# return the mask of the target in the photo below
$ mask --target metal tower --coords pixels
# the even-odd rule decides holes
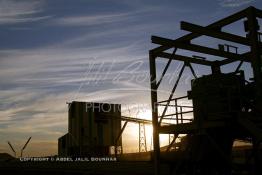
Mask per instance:
[[[139,152],[147,152],[146,136],[145,123],[139,123]]]

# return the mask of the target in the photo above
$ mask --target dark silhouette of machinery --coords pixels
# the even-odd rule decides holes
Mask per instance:
[[[262,17],[262,11],[252,7],[243,10],[209,25],[205,27],[185,22],[181,22],[181,29],[191,32],[175,40],[152,36],[152,43],[161,45],[149,51],[151,87],[152,117],[153,128],[155,174],[159,174],[159,166],[163,159],[160,153],[159,134],[174,134],[174,138],[168,148],[172,147],[172,144],[176,144],[176,139],[182,134],[187,134],[184,148],[181,158],[170,162],[173,167],[172,174],[230,174],[237,173],[231,158],[234,140],[243,140],[252,144],[253,150],[251,157],[247,162],[246,170],[253,174],[262,174],[261,167],[262,163],[261,154],[262,126],[262,63],[261,50],[262,44],[260,39],[259,24],[258,20]],[[167,100],[159,101],[158,91],[172,60],[181,61],[183,65],[176,81]],[[191,90],[187,92],[186,96],[174,98],[175,93],[183,72],[188,67],[194,77],[191,83]],[[228,44],[219,44],[217,49],[192,43],[192,40],[202,36],[207,36],[213,39],[219,39],[227,42],[236,43],[239,48]],[[237,21],[242,21],[246,36],[241,36],[223,31],[222,28],[229,25]],[[211,68],[211,74],[197,77],[192,64],[206,66]],[[160,77],[158,78],[156,59],[163,58],[168,60]],[[241,70],[243,63],[251,64],[253,77],[250,81],[245,79],[246,69]],[[236,68],[229,73],[223,73],[220,68],[231,63],[237,63]],[[179,49],[200,53],[200,56],[186,54],[182,55],[177,53]],[[190,106],[181,105],[181,100],[191,100],[193,105],[190,111]],[[192,122],[184,116],[189,113],[193,113],[193,117]],[[168,125],[162,123],[175,119],[176,122]],[[174,109],[175,113],[167,113],[170,108]],[[206,59],[202,54],[209,55]],[[173,52],[169,51],[173,48]]]

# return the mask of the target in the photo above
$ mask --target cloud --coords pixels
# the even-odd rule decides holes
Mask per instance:
[[[121,11],[117,13],[107,12],[96,14],[88,14],[72,16],[66,16],[57,18],[51,21],[50,24],[56,25],[67,26],[91,26],[103,24],[110,24],[120,22],[130,22],[139,20],[139,17],[141,17],[149,13],[160,11],[161,7],[152,6],[148,7],[143,6],[143,8],[139,8],[124,12],[121,12]]]
[[[123,21],[124,19],[128,18],[129,14],[127,13],[121,13],[117,14],[105,14],[91,15],[75,16],[71,16],[58,18],[53,21],[53,24],[59,25],[70,26],[89,26],[103,24],[117,22]]]
[[[38,1],[29,0],[27,1],[4,0],[1,0],[0,3],[0,23],[1,25],[6,24],[11,24],[28,22],[32,22],[41,20],[46,19],[51,17],[49,16],[34,16],[38,14],[43,11],[44,2],[40,0]]]
[[[48,137],[49,140],[55,139],[64,134],[66,129],[67,121],[67,112],[66,97],[72,95],[68,93],[58,95],[50,94],[45,94],[45,96],[42,96],[34,92],[34,98],[28,98],[25,103],[20,103],[22,104],[12,106],[0,112],[1,118],[0,136],[1,135],[0,140],[3,140],[11,135],[37,135],[41,139]],[[9,103],[15,102],[10,99]],[[15,100],[17,102],[19,101]]]
[[[219,3],[222,7],[238,7],[243,5],[248,4],[255,1],[256,0],[220,0]]]

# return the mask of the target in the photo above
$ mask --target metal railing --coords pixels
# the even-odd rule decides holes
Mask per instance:
[[[187,114],[192,113],[193,115],[193,106],[185,105],[179,105],[179,100],[183,99],[187,99],[189,97],[187,96],[184,96],[180,97],[174,98],[170,100],[167,100],[161,101],[157,103],[158,107],[160,106],[164,106],[167,108],[171,108],[175,109],[175,112],[173,113],[168,113],[162,116],[158,116],[160,117],[158,118],[163,117],[162,119],[169,122],[166,123],[168,123],[170,122],[170,124],[179,124],[187,122],[192,122],[193,120],[193,116],[192,114],[192,119],[186,118],[184,118],[184,114]],[[175,121],[173,120],[177,121],[175,123],[171,122],[171,121]],[[169,104],[172,102],[174,102],[174,104]],[[161,123],[160,124],[161,126]]]

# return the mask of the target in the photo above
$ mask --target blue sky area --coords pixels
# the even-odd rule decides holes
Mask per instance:
[[[148,110],[150,106],[148,50],[155,47],[151,42],[150,35],[155,35],[174,39],[188,32],[180,30],[180,21],[185,21],[205,26],[213,22],[252,5],[258,8],[262,8],[262,1],[256,0],[185,0],[181,1],[125,0],[26,0],[0,0],[0,132],[0,152],[10,152],[6,141],[10,140],[18,151],[29,136],[33,136],[25,155],[34,156],[57,154],[57,138],[61,136],[67,132],[67,103],[73,100],[118,103],[123,104],[123,114],[135,116],[137,107]],[[129,137],[132,132],[126,132],[124,143],[127,151],[136,151],[138,144],[137,138]],[[173,84],[171,83],[182,64],[178,62],[171,66],[172,71],[168,72],[170,79],[165,81],[167,85],[163,86],[163,97],[167,94],[168,84]],[[177,95],[183,95],[183,90],[189,87],[192,76],[186,71]],[[244,35],[242,26],[237,24],[233,27],[226,27],[228,31]],[[216,47],[219,41],[214,41],[204,37],[198,41]],[[208,73],[208,69],[201,67],[196,71],[198,75]],[[136,125],[130,125],[127,130],[136,130]],[[145,111],[141,112],[138,116],[147,118]],[[225,68],[226,72],[232,70],[233,65]],[[132,109],[130,115],[125,109]],[[248,65],[243,66],[248,70]]]

